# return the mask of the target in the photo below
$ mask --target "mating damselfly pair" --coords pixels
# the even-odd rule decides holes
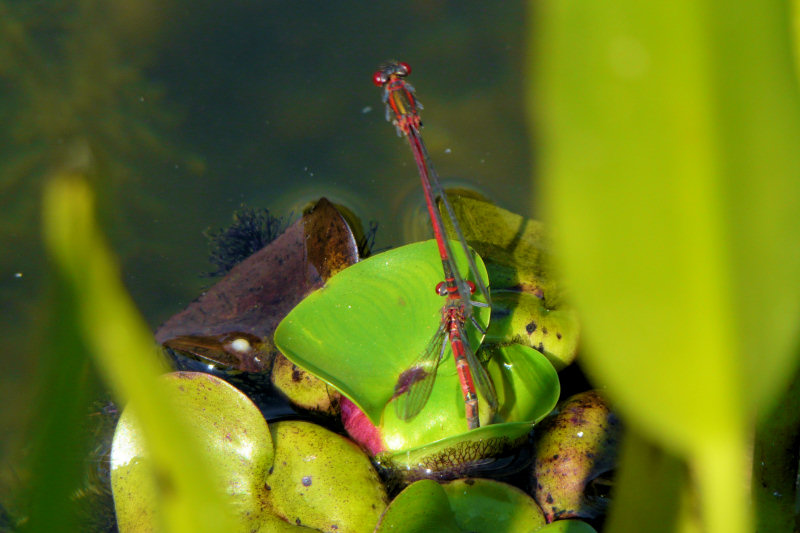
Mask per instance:
[[[423,409],[431,393],[439,364],[448,340],[452,350],[464,400],[466,416],[469,429],[479,428],[478,391],[493,412],[497,407],[497,399],[492,380],[476,356],[465,331],[468,321],[485,334],[485,330],[472,313],[473,306],[491,306],[489,292],[478,270],[470,250],[460,229],[453,209],[440,183],[422,138],[419,111],[422,107],[416,97],[414,88],[405,80],[412,70],[405,62],[388,62],[373,74],[373,82],[383,89],[383,99],[386,106],[387,119],[393,123],[398,133],[408,139],[420,176],[426,203],[442,262],[444,279],[433,289],[446,299],[441,312],[441,324],[422,352],[412,364],[400,374],[395,387],[394,397],[397,416],[406,420],[414,417]],[[444,222],[439,209],[440,203],[454,230],[456,237],[469,262],[469,268],[477,286],[458,272],[450,242],[446,236]],[[485,302],[474,301],[471,296],[478,290]]]

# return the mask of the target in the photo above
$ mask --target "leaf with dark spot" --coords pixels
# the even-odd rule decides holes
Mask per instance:
[[[556,414],[545,419],[537,427],[537,439],[532,473],[535,483],[534,497],[542,505],[549,522],[558,517],[594,518],[603,513],[608,502],[604,495],[594,496],[594,488],[615,465],[621,429],[618,419],[602,396],[597,391],[588,391],[571,397],[560,405]]]
[[[565,291],[554,270],[549,243],[543,224],[502,209],[488,202],[452,193],[448,195],[466,241],[484,259],[489,278],[492,300],[492,319],[485,343],[507,344],[509,340],[535,348],[546,356],[558,371],[573,362],[577,352],[579,331],[577,314],[565,297]],[[552,330],[558,330],[565,341],[556,346],[545,346],[542,339]],[[448,235],[453,235],[452,225],[447,225]]]

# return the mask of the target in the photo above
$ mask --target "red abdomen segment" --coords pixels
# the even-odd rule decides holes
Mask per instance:
[[[468,361],[466,356],[465,349],[458,322],[455,317],[450,316],[450,329],[449,336],[456,367],[465,404],[465,412],[469,430],[480,427],[478,404],[478,400]]]

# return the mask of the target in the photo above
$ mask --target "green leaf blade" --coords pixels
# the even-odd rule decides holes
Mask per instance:
[[[800,221],[795,212],[800,196],[800,103],[790,49],[788,10],[784,2],[740,2],[735,6],[714,2],[651,4],[629,1],[619,3],[543,4],[533,67],[540,75],[531,100],[541,126],[543,180],[540,198],[585,327],[586,365],[638,428],[688,459],[698,477],[708,531],[747,531],[747,507],[739,481],[744,479],[745,428],[754,413],[767,407],[791,376],[800,309],[800,257],[796,244]]]

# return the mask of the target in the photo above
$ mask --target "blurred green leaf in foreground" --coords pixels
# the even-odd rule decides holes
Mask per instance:
[[[166,369],[152,340],[152,335],[133,305],[120,280],[117,266],[94,220],[93,196],[82,176],[76,173],[62,173],[51,180],[45,189],[43,222],[45,243],[54,264],[59,312],[64,313],[64,322],[74,330],[61,336],[68,343],[61,347],[65,356],[74,355],[76,350],[87,349],[115,395],[119,405],[128,405],[135,411],[158,472],[163,530],[172,532],[233,531],[231,518],[218,493],[217,474],[176,414],[171,398],[155,378]],[[47,476],[36,480],[31,512],[45,511],[43,503],[57,496],[48,495]],[[31,516],[32,529],[43,531],[63,530],[62,516]],[[60,452],[57,432],[40,459],[56,463]],[[66,390],[61,401],[68,401],[70,391]]]
[[[543,210],[585,328],[583,362],[639,434],[687,462],[690,475],[671,476],[685,481],[682,493],[699,499],[687,507],[697,511],[704,531],[733,533],[752,531],[748,493],[748,441],[755,416],[767,414],[793,374],[800,312],[800,216],[800,105],[792,55],[790,5],[779,0],[733,2],[547,2],[533,3],[530,106],[540,161],[541,183],[536,201]],[[624,476],[617,493],[631,495],[631,484],[643,483],[650,472],[642,471],[636,476]],[[623,531],[621,516],[634,514],[636,509],[613,509],[608,530]],[[674,530],[691,529],[692,518],[678,519]],[[640,530],[657,531],[660,524],[640,522]]]

